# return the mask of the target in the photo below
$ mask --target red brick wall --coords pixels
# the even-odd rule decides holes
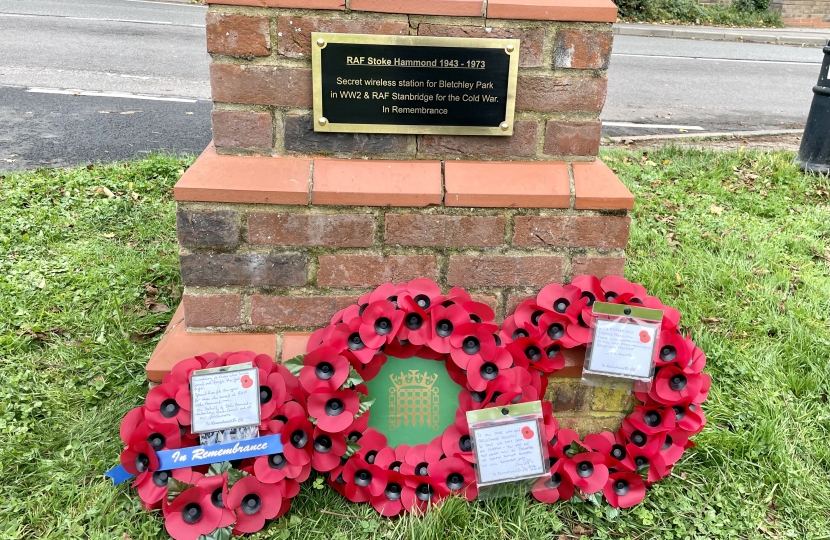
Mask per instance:
[[[213,59],[210,74],[215,110],[212,121],[218,153],[253,153],[286,155],[329,154],[395,159],[429,159],[455,157],[471,159],[550,160],[566,158],[591,160],[598,152],[600,136],[599,115],[606,99],[606,76],[612,44],[611,24],[605,22],[583,23],[525,19],[519,6],[510,8],[519,20],[399,14],[401,2],[374,0],[359,8],[351,1],[351,9],[387,11],[392,13],[254,8],[212,4],[207,17],[207,44]],[[312,31],[427,36],[521,38],[514,135],[508,138],[452,136],[318,133],[313,131],[310,49]],[[438,13],[450,8],[482,14],[482,1],[407,2],[410,13]],[[281,5],[278,0],[269,0],[268,5]],[[228,2],[251,5],[247,0]]]

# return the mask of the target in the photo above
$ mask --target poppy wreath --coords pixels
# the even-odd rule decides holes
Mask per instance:
[[[263,528],[267,520],[279,518],[289,510],[291,500],[299,492],[300,484],[308,478],[312,469],[311,438],[314,432],[307,411],[308,394],[303,391],[297,378],[269,356],[245,351],[222,354],[208,353],[178,362],[160,384],[149,391],[144,405],[128,412],[120,425],[120,438],[126,446],[120,456],[121,465],[136,478],[133,484],[146,510],[162,510],[167,532],[176,540],[195,540],[203,535],[207,539],[227,538],[232,534],[256,532]],[[259,370],[261,421],[258,431],[260,436],[280,434],[284,449],[282,453],[202,466],[160,470],[156,452],[199,445],[199,436],[190,430],[191,415],[190,376],[196,370],[251,362]]]
[[[666,476],[706,422],[700,404],[706,399],[712,380],[703,372],[705,354],[677,330],[681,313],[646,293],[645,287],[614,276],[601,279],[588,275],[576,277],[570,285],[552,284],[543,288],[535,299],[525,300],[499,328],[492,308],[474,300],[462,288],[453,288],[444,296],[435,282],[424,278],[396,285],[386,283],[333,316],[330,325],[313,333],[307,347],[308,354],[286,362],[287,368],[298,375],[305,391],[329,390],[308,404],[312,417],[337,396],[332,390],[351,372],[366,382],[377,376],[388,357],[405,358],[417,357],[444,362],[449,377],[464,389],[459,394],[455,423],[427,444],[388,446],[385,435],[368,426],[368,413],[350,423],[344,420],[324,429],[340,431],[350,450],[318,470],[329,473],[328,483],[352,502],[368,502],[385,517],[407,512],[420,513],[453,493],[471,500],[477,497],[475,462],[466,415],[467,411],[539,400],[545,395],[548,377],[565,366],[563,350],[586,345],[591,341],[591,307],[596,300],[659,309],[664,313],[658,345],[659,357],[650,391],[635,393],[639,402],[617,432],[592,433],[581,440],[575,430],[560,429],[549,402],[543,402],[544,422],[552,473],[549,479],[540,480],[533,488],[534,498],[545,503],[602,493],[611,506],[627,508],[643,501],[646,486]],[[353,386],[361,400],[369,396],[366,384]]]

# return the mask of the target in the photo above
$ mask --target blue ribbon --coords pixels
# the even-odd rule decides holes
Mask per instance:
[[[281,453],[283,449],[279,434],[239,441],[234,441],[206,446],[197,446],[171,450],[164,450],[156,453],[159,463],[159,470],[170,470],[228,461]],[[114,484],[117,485],[133,477],[121,464],[105,473],[105,477],[112,479]]]

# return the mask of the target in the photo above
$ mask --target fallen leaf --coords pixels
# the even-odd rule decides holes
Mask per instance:
[[[165,313],[170,311],[170,309],[167,305],[159,303],[151,303],[147,306],[150,313]]]
[[[147,332],[131,332],[129,336],[130,340],[137,343],[144,343],[148,341],[163,330],[165,326],[156,326]]]
[[[115,237],[115,233],[106,233],[102,235],[105,239],[106,238],[110,239]]]
[[[719,206],[713,203],[710,207],[710,212],[713,214],[720,215],[724,212],[724,208]]]
[[[131,192],[131,196],[134,201],[138,201],[139,197],[140,197],[138,193],[134,192]]]
[[[106,187],[102,187],[102,191],[104,195],[105,195],[109,198],[114,198],[115,196],[113,192]]]
[[[146,283],[144,286],[145,291],[149,298],[150,297],[154,297],[158,295],[159,290],[154,285],[150,283]]]
[[[711,323],[715,324],[721,322],[721,319],[720,319],[716,317],[709,317],[705,318],[702,318],[701,321],[705,323]]]

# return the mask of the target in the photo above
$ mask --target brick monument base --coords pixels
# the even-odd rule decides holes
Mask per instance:
[[[248,349],[285,359],[304,352],[309,332],[328,324],[332,315],[381,283],[429,277],[447,290],[458,285],[495,309],[499,322],[523,300],[551,282],[563,283],[580,274],[622,275],[634,196],[597,156],[600,136],[599,116],[605,99],[606,77],[616,10],[610,0],[489,0],[485,6],[481,0],[350,0],[348,7],[339,0],[226,0],[212,3],[207,18],[208,51],[212,54],[211,77],[214,103],[213,142],[175,185],[181,268],[185,292],[176,320],[147,364],[148,378],[158,381],[178,360],[203,352]],[[441,36],[521,38],[514,136],[508,137],[314,133],[311,114],[310,35],[312,31]],[[630,402],[626,395],[578,386],[584,349],[569,352],[567,367],[552,380],[547,395],[563,425],[583,430],[616,429]]]

